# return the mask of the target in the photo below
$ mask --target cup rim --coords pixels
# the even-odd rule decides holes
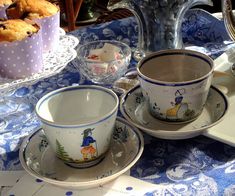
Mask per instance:
[[[116,40],[97,40],[89,42],[88,42],[84,44],[79,46],[77,49],[77,58],[85,59],[85,61],[93,63],[95,62],[92,60],[86,59],[86,58],[82,56],[78,56],[80,55],[79,52],[81,49],[82,48],[83,48],[91,44],[97,43],[101,42],[99,43],[117,43],[122,45],[126,47],[128,54],[123,56],[123,57],[117,60],[106,61],[102,62],[104,61],[96,61],[96,63],[109,63],[118,61],[123,60],[124,60],[128,57],[132,55],[131,54],[132,50],[131,50],[130,46],[123,42]]]
[[[35,108],[35,112],[38,117],[43,123],[48,125],[51,126],[61,128],[77,128],[96,124],[101,122],[109,118],[117,111],[119,104],[119,99],[117,95],[112,90],[101,86],[95,85],[81,85],[77,86],[71,86],[65,87],[52,91],[41,97],[37,103]],[[62,124],[58,123],[48,120],[41,115],[40,114],[39,109],[40,111],[40,106],[42,105],[44,101],[49,100],[47,99],[54,96],[52,95],[55,95],[61,92],[72,90],[73,89],[78,89],[76,90],[83,89],[94,89],[102,91],[104,91],[112,96],[115,100],[115,104],[113,108],[113,109],[104,115],[96,118],[89,122],[85,123],[68,125],[69,124]]]
[[[151,53],[147,55],[142,59],[138,62],[137,67],[138,76],[142,79],[146,81],[154,84],[174,86],[190,84],[196,83],[201,81],[213,74],[214,70],[214,62],[211,57],[207,56],[207,55],[200,52],[195,51],[191,50],[183,49],[165,49],[167,50],[162,50],[155,52]],[[179,82],[171,82],[154,79],[151,78],[143,74],[140,70],[141,66],[147,61],[152,58],[162,54],[186,54],[191,56],[198,57],[206,61],[210,65],[211,69],[208,73],[196,79],[183,81]]]

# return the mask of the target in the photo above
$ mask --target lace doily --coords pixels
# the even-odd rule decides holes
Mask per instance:
[[[37,73],[22,79],[13,79],[1,78],[0,76],[0,93],[5,93],[20,87],[31,85],[42,79],[52,76],[58,73],[64,69],[69,62],[73,60],[76,56],[76,52],[74,48],[78,45],[79,41],[77,38],[71,35],[66,35],[64,31],[60,28],[60,35],[59,44],[56,50],[55,51],[51,51],[43,54],[43,70],[39,73]]]

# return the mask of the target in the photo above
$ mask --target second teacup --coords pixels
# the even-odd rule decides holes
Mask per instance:
[[[178,123],[192,121],[200,115],[206,102],[213,76],[214,64],[212,59],[206,55],[198,52],[182,49],[176,49],[174,50],[164,50],[150,54],[141,60],[138,65],[137,69],[143,95],[148,101],[149,105],[149,109],[152,115],[157,118],[164,121]]]
[[[99,162],[108,150],[116,119],[119,100],[116,94],[112,91],[104,87],[88,85],[83,85],[79,86],[75,86],[62,88],[49,93],[39,100],[36,106],[36,112],[42,123],[42,127],[50,145],[58,157],[68,164],[75,167],[89,167]]]

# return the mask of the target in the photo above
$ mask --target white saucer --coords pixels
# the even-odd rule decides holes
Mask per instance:
[[[122,97],[120,104],[121,113],[130,123],[139,128],[148,134],[158,138],[167,139],[185,139],[193,137],[202,134],[204,130],[215,125],[216,124],[221,121],[227,112],[229,104],[226,96],[215,87],[211,87],[207,101],[202,113],[197,119],[191,122],[183,124],[172,124],[161,121],[156,119],[149,113],[147,103],[144,98],[141,91],[140,86],[136,86],[125,94]]]
[[[140,157],[143,151],[144,145],[143,137],[139,130],[130,125],[125,119],[117,118],[115,131],[112,138],[110,150],[102,161],[98,164],[92,167],[83,169],[78,169],[67,165],[55,156],[47,141],[43,130],[39,129],[24,140],[21,146],[19,155],[21,163],[24,168],[29,174],[46,182],[59,186],[84,189],[82,188],[87,188],[96,187],[115,179],[120,175],[124,173],[134,165]]]

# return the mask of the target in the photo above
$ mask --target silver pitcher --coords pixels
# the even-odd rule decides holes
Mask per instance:
[[[118,8],[124,8],[128,9],[133,13],[136,18],[138,26],[138,39],[137,48],[134,54],[134,58],[137,60],[141,59],[145,54],[163,49],[182,48],[183,46],[181,30],[181,26],[183,19],[184,15],[188,9],[196,5],[206,4],[209,5],[213,5],[212,0],[117,0],[110,0],[109,3],[108,8],[112,10]],[[231,0],[221,0],[222,4],[223,14],[226,28],[231,38],[235,41],[235,21],[234,17],[232,13],[232,5]]]

